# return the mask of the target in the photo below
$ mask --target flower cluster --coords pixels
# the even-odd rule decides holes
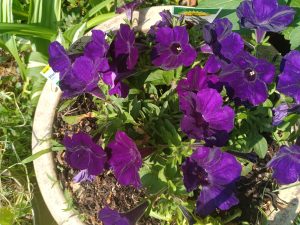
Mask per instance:
[[[295,50],[284,56],[281,65],[281,74],[276,78],[276,66],[262,57],[257,57],[257,47],[268,42],[264,38],[266,31],[279,32],[291,23],[296,12],[288,6],[279,6],[276,0],[243,0],[236,11],[242,27],[255,30],[256,34],[255,46],[251,49],[246,48],[246,42],[240,34],[234,32],[232,22],[224,17],[203,25],[202,40],[191,41],[193,36],[181,18],[177,21],[168,10],[160,13],[162,19],[152,26],[148,34],[140,34],[133,29],[132,20],[133,10],[143,2],[137,0],[117,9],[118,13],[126,12],[128,19],[127,24],[121,24],[118,32],[107,34],[101,31],[93,31],[91,39],[84,48],[83,52],[75,56],[70,54],[56,41],[49,46],[49,63],[53,70],[60,73],[60,87],[65,98],[75,97],[83,93],[88,93],[106,100],[96,100],[100,107],[99,117],[105,128],[101,129],[101,146],[95,143],[90,135],[80,132],[70,137],[66,136],[63,141],[66,148],[65,159],[69,166],[80,171],[74,178],[75,182],[91,181],[106,169],[111,169],[120,185],[130,185],[136,188],[144,187],[152,196],[160,194],[168,200],[176,193],[177,185],[187,189],[181,200],[186,201],[192,197],[188,192],[200,193],[194,196],[196,216],[205,217],[217,210],[228,210],[239,203],[236,184],[241,181],[242,167],[248,159],[240,155],[254,151],[261,159],[266,155],[268,140],[277,136],[278,128],[292,115],[298,116],[300,112],[300,52]],[[266,166],[273,170],[273,178],[280,184],[289,184],[297,181],[300,176],[300,148],[294,139],[283,140],[292,142],[291,146],[278,146],[280,149]],[[99,218],[105,225],[116,224],[134,224],[148,207],[148,203],[137,207],[131,212],[120,213],[105,206],[99,213]],[[291,98],[288,103],[280,100],[280,94]],[[140,150],[148,149],[144,160]],[[150,197],[148,201],[157,201],[158,197]],[[276,143],[283,143],[279,136]],[[138,217],[132,217],[134,211]]]

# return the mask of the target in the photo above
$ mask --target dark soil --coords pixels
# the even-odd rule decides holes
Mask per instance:
[[[65,190],[66,191],[71,194],[70,202],[74,201],[72,204],[79,213],[85,220],[87,224],[94,225],[98,225],[102,224],[98,219],[98,211],[107,206],[120,212],[125,212],[137,206],[145,198],[145,189],[138,190],[129,186],[123,186],[118,183],[111,171],[107,171],[99,176],[92,182],[74,183],[72,180],[78,171],[75,171],[66,164],[63,158],[64,157],[63,153],[57,153],[55,160],[57,164],[57,170],[59,178]],[[97,106],[93,102],[91,96],[87,95],[85,97],[81,95],[74,104],[61,112],[57,114],[54,126],[54,138],[59,141],[61,141],[66,133],[70,135],[79,131],[83,131],[89,133],[96,130],[97,126],[95,122],[95,118],[85,118],[75,125],[67,125],[62,119],[62,115],[75,115],[84,114],[92,111],[93,110],[97,110]],[[159,225],[160,222],[148,216],[141,217],[139,224],[142,225]]]

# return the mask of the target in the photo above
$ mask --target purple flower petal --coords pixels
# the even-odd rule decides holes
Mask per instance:
[[[297,102],[298,103],[300,103],[300,52],[295,50],[293,51],[292,51],[284,57],[283,62],[283,72],[279,75],[279,79],[277,87],[278,91],[279,91],[284,94],[294,98]]]
[[[128,20],[131,21],[132,19],[133,11],[140,6],[143,2],[143,0],[133,0],[133,1],[123,5],[124,6],[119,7],[116,9],[116,13],[120,14],[124,12],[125,12]]]
[[[102,148],[98,145],[94,143],[89,135],[84,133],[77,133],[72,136],[72,138],[65,136],[63,143],[66,147],[65,160],[72,168],[77,169],[83,170],[87,169],[88,175],[97,175],[102,173],[105,164],[107,159],[106,154]]]
[[[107,207],[105,207],[100,211],[98,216],[101,221],[102,221],[103,225],[130,225],[129,220],[125,217],[120,215],[118,212]]]
[[[267,165],[267,166],[272,168],[273,170],[273,175],[274,179],[276,179],[279,184],[288,184],[296,182],[300,177],[300,146],[294,145],[289,147],[287,146],[282,146],[279,151],[272,159]]]
[[[73,181],[74,182],[76,183],[87,182],[85,181],[89,182],[93,182],[96,176],[95,175],[91,175],[89,174],[87,169],[83,169],[85,170],[82,170],[77,174],[74,176]]]
[[[84,55],[92,59],[101,58],[107,57],[106,56],[107,52],[109,48],[109,46],[105,39],[105,34],[103,31],[99,30],[92,30],[92,34],[91,41],[88,43],[87,44],[84,49]]]
[[[128,137],[126,133],[122,131],[118,131],[115,136],[115,140],[111,141],[108,146],[112,151],[112,155],[110,160],[110,164],[119,183],[123,185],[132,185],[136,188],[141,188],[141,181],[138,172],[142,165],[142,159],[139,151],[136,145],[132,139]]]
[[[199,147],[192,155],[185,160],[182,166],[184,184],[188,192],[195,190],[200,184],[202,187],[197,203],[197,213],[201,216],[206,216],[218,208],[222,210],[226,210],[235,205],[238,204],[238,200],[234,194],[234,184],[240,176],[242,167],[232,154],[221,152],[219,148]]]
[[[63,47],[59,42],[55,41],[55,42],[50,43],[48,50],[49,54],[49,64],[54,71],[56,72],[60,72],[61,76],[71,67],[71,61],[68,56],[67,53]]]
[[[274,114],[273,119],[273,125],[276,126],[282,123],[285,117],[286,117],[291,114],[296,113],[300,114],[300,105],[298,104],[288,104],[285,103],[281,104],[273,110]]]

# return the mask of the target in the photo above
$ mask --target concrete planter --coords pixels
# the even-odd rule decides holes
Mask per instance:
[[[34,160],[34,167],[37,180],[41,193],[50,212],[58,225],[85,225],[73,211],[65,211],[67,208],[66,200],[59,182],[54,182],[57,180],[56,167],[52,153],[47,153]],[[51,144],[50,140],[52,136],[52,128],[58,104],[62,93],[61,90],[50,81],[47,81],[42,92],[37,106],[34,118],[32,136],[32,154],[51,148]],[[135,28],[144,32],[148,31],[152,25],[161,19],[158,13],[164,10],[171,10],[173,6],[153,7],[134,12],[133,16],[136,24]],[[104,31],[114,30],[118,30],[120,25],[124,20],[126,16],[122,14],[116,16],[113,18],[94,28],[95,29],[100,29]],[[289,224],[289,222],[295,214],[295,210],[292,215],[287,216],[284,220],[286,222],[282,222],[282,217],[272,214],[272,219],[276,220],[271,224]],[[295,198],[295,194],[299,197],[300,192],[297,188],[297,194],[293,192],[292,194],[292,198],[283,200],[289,200]],[[299,212],[299,203],[296,208]],[[87,36],[91,35],[90,31]],[[277,219],[280,223],[276,222]]]

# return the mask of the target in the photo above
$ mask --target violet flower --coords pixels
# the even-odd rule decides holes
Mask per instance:
[[[201,191],[197,201],[197,205],[196,212],[201,216],[206,216],[213,212],[217,207],[221,210],[227,210],[233,206],[238,204],[239,202],[234,193],[235,182],[239,179],[242,168],[240,164],[233,155],[222,151],[218,148],[199,147],[191,156],[187,158],[182,165],[183,179],[184,184],[188,192],[195,190],[201,185]]]
[[[268,91],[267,84],[270,84],[272,82],[275,72],[275,67],[270,63],[264,60],[256,58],[249,53],[244,51],[235,56],[230,64],[224,64],[224,65],[220,74],[220,81],[226,84],[226,86],[232,89],[234,93],[234,97],[242,100],[243,101],[248,101],[255,106],[256,106],[262,103],[267,99],[268,95]]]
[[[164,27],[168,27],[172,28],[173,26],[173,16],[169,10],[164,10],[159,13],[161,20],[157,22],[156,23],[155,25],[151,26],[149,32],[148,32],[150,35],[155,37],[155,35],[157,31],[157,29]]]
[[[177,26],[173,28],[165,27],[159,28],[156,33],[156,40],[157,44],[155,45],[153,50],[154,58],[152,61],[153,64],[165,70],[171,70],[176,68],[182,65],[189,66],[193,63],[197,56],[195,49],[189,44],[189,38],[188,33],[185,27]]]
[[[93,31],[91,41],[86,45],[86,49],[84,51],[84,55],[77,57],[73,62],[70,58],[67,53],[61,45],[57,42],[52,42],[49,46],[49,63],[55,72],[59,72],[60,80],[59,85],[63,92],[63,98],[70,98],[79,95],[83,93],[90,93],[100,98],[105,98],[104,94],[98,86],[98,83],[100,79],[99,73],[105,72],[109,70],[109,65],[106,56],[108,48],[108,45],[105,40],[105,34],[101,31]]]
[[[145,201],[141,204],[131,210],[124,213],[120,213],[115,210],[113,210],[108,207],[106,207],[99,211],[98,218],[102,221],[103,225],[135,225],[145,212],[149,204],[149,203]]]
[[[66,148],[65,156],[65,160],[72,168],[80,170],[87,170],[89,175],[99,175],[103,171],[107,158],[106,154],[100,146],[93,142],[92,138],[87,134],[81,132],[76,134],[71,137],[65,136],[63,140],[63,143]]]
[[[89,182],[93,182],[96,176],[94,175],[89,174],[88,170],[86,169],[80,171],[74,176],[73,181],[74,182],[76,183],[87,182],[85,181]]]
[[[133,1],[123,5],[124,6],[119,7],[116,9],[116,13],[120,14],[124,12],[126,13],[126,16],[129,21],[132,21],[133,11],[140,6],[143,2],[143,0],[133,0]]]
[[[256,42],[261,43],[267,31],[276,32],[280,32],[293,21],[296,12],[291,7],[279,5],[277,0],[244,0],[237,9],[237,15],[240,20],[240,24],[244,27],[250,29],[255,29],[256,33]]]
[[[242,38],[239,34],[232,32],[232,23],[226,17],[221,19],[217,19],[212,23],[208,23],[204,25],[203,30],[203,38],[207,45],[201,46],[201,50],[205,53],[212,53],[219,57],[220,59],[224,60],[229,63],[232,58],[237,54],[243,50],[244,46],[244,42]]]
[[[295,50],[294,50],[285,56],[282,62],[283,72],[279,75],[279,79],[277,87],[278,91],[288,96],[292,97],[297,101],[295,102],[300,103],[300,52]]]
[[[180,101],[180,108],[184,115],[181,121],[181,127],[182,131],[186,133],[190,138],[194,138],[200,140],[206,140],[206,145],[213,146],[211,145],[221,146],[225,145],[228,139],[228,133],[233,129],[234,125],[234,113],[233,109],[228,106],[223,106],[223,101],[222,96],[215,90],[210,88],[206,88],[197,92],[197,94],[190,92],[185,92],[181,95],[179,95]]]
[[[110,86],[109,95],[113,95],[115,94],[119,96],[119,97],[126,98],[129,92],[129,88],[127,84],[123,83],[122,80],[117,72],[113,71],[108,71],[110,72],[107,72],[102,75],[102,79],[104,83]]]
[[[273,178],[276,179],[279,184],[290,184],[296,182],[300,177],[300,146],[296,145],[294,145],[289,147],[287,146],[282,146],[277,154],[273,157],[271,161],[268,162],[267,166],[272,168],[273,172]]]
[[[116,131],[115,139],[108,144],[108,148],[111,149],[111,157],[109,163],[113,170],[117,180],[120,184],[125,185],[132,185],[136,188],[141,188],[141,181],[138,172],[142,165],[142,160],[141,155],[136,145],[132,139],[128,137],[126,133],[122,131]]]
[[[119,30],[116,35],[114,42],[114,49],[115,57],[124,56],[128,57],[127,58],[126,62],[127,68],[128,69],[130,70],[134,68],[137,62],[138,58],[138,50],[136,46],[135,45],[135,36],[134,31],[130,29],[129,25],[125,24],[121,24]]]
[[[298,104],[291,104],[283,103],[278,106],[279,107],[274,108],[273,113],[274,111],[273,121],[273,125],[275,126],[280,125],[287,116],[291,114],[300,113],[300,105]]]

